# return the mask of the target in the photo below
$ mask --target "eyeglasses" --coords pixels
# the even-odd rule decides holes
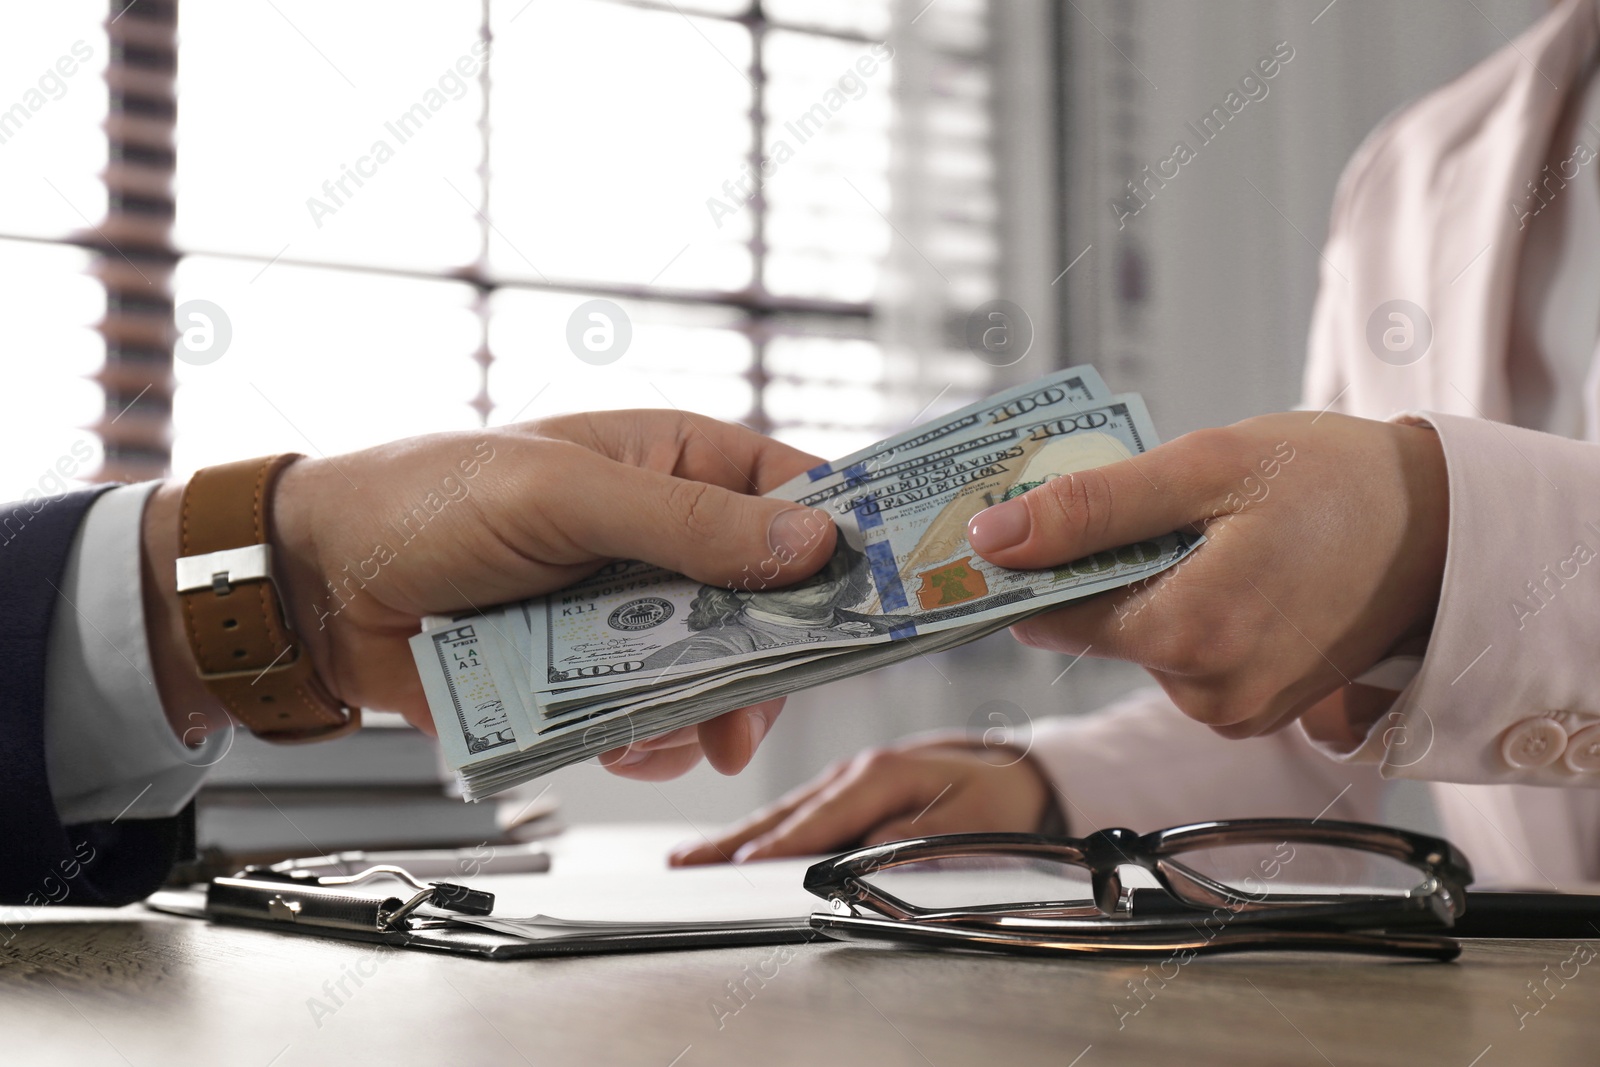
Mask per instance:
[[[1019,953],[1130,956],[1267,949],[1340,951],[1446,960],[1459,956],[1459,944],[1443,934],[1463,912],[1472,872],[1468,860],[1447,840],[1386,827],[1325,820],[1254,819],[1197,823],[1140,835],[1123,828],[1102,830],[1082,839],[1010,833],[962,834],[917,838],[863,848],[817,863],[807,871],[804,888],[827,901],[831,912],[814,914],[811,925],[832,938]],[[1125,889],[1120,872],[1129,866],[1146,872],[1160,888]]]

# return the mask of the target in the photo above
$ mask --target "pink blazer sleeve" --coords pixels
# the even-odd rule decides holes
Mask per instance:
[[[1600,41],[1600,26],[1591,0],[1565,0],[1506,48],[1390,118],[1366,140],[1341,177],[1323,257],[1322,276],[1309,342],[1304,404],[1372,418],[1398,418],[1434,426],[1445,451],[1449,484],[1449,541],[1441,603],[1420,673],[1359,745],[1323,750],[1335,758],[1378,765],[1383,775],[1455,783],[1600,786],[1600,456],[1600,446],[1505,425],[1512,409],[1507,356],[1510,310],[1517,298],[1524,222],[1511,207],[1548,157],[1566,101],[1589,72]],[[1374,316],[1394,300],[1410,301],[1430,324],[1431,345],[1408,358],[1382,359],[1367,337]]]
[[[1079,836],[1114,825],[1142,831],[1210,819],[1274,816],[1381,822],[1385,784],[1373,767],[1327,759],[1297,728],[1250,740],[1227,741],[1180,713],[1159,689],[1150,687],[1088,716],[1042,720],[1035,729],[1030,755],[1051,778],[1070,833]],[[1480,886],[1555,888],[1600,879],[1600,791],[1434,782],[1428,787],[1444,834],[1471,857]]]
[[[1372,768],[1338,763],[1323,757],[1297,729],[1248,740],[1227,740],[1182,714],[1157,687],[1139,691],[1092,715],[1044,720],[1034,730],[1030,755],[1052,777],[1070,832],[1078,836],[1111,826],[1124,826],[1142,832],[1208,819],[1259,817],[1318,817],[1378,822],[1383,782]]]
[[[1427,413],[1402,418],[1432,425],[1440,435],[1448,467],[1451,515],[1445,575],[1438,615],[1419,674],[1359,746],[1345,752],[1323,745],[1328,754],[1348,761],[1378,764],[1383,775],[1462,783],[1514,783],[1556,786],[1600,786],[1600,446],[1474,418]]]

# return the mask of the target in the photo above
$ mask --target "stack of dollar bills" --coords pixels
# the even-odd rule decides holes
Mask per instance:
[[[1040,571],[997,568],[974,553],[967,540],[967,522],[981,510],[1062,475],[1129,459],[1159,443],[1142,399],[1135,394],[1111,395],[1092,367],[1076,367],[1004,392],[801,475],[769,494],[828,512],[839,527],[835,554],[815,576],[784,589],[770,587],[778,560],[758,562],[734,588],[711,587],[643,562],[620,561],[559,592],[468,616],[433,620],[411,643],[441,743],[468,799],[482,798],[577,761],[757,702],[969,642],[1038,612],[1147,578],[1177,562],[1201,540],[1179,532]]]

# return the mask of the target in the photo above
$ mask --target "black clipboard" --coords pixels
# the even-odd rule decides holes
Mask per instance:
[[[446,882],[421,883],[399,868],[383,866],[346,878],[320,879],[306,874],[253,870],[188,888],[157,891],[144,905],[157,912],[292,935],[322,937],[495,960],[798,943],[822,939],[807,919],[777,920],[756,926],[745,924],[729,928],[616,933],[594,930],[535,940],[474,925],[471,919],[491,914],[494,895]],[[408,883],[416,892],[405,897],[352,889],[380,874],[389,875]]]

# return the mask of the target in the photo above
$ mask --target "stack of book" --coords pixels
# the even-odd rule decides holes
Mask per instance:
[[[353,850],[468,848],[527,839],[534,822],[551,815],[549,798],[503,810],[503,805],[463,803],[435,742],[394,715],[368,712],[361,729],[339,739],[314,744],[280,745],[261,741],[241,729],[221,740],[223,749],[196,800],[196,841],[205,867],[227,868]]]

